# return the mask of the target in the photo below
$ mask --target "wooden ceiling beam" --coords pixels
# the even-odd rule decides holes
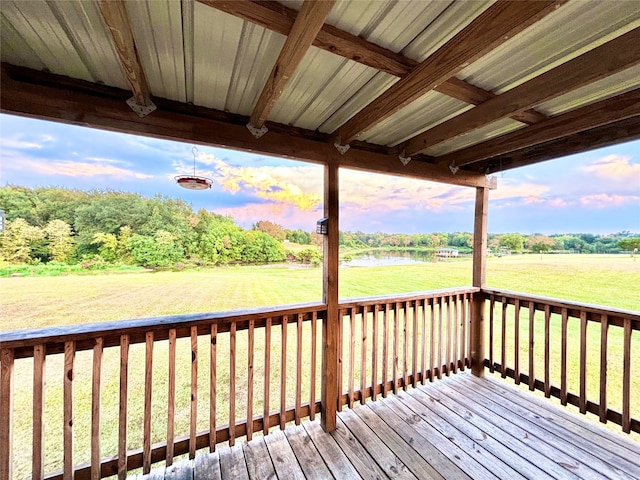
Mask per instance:
[[[313,41],[313,46],[383,72],[402,78],[408,75],[419,63],[412,59],[330,25],[324,24]],[[196,0],[201,3],[283,35],[288,36],[299,12],[274,1],[256,2],[248,0]],[[436,91],[464,102],[477,105],[494,97],[493,93],[454,77],[452,77],[433,87]],[[545,115],[532,110],[514,115],[513,119],[528,124],[534,124],[547,119]]]
[[[394,156],[352,146],[349,156],[341,156],[327,140],[328,136],[318,137],[318,132],[306,131],[278,124],[268,123],[270,134],[260,139],[254,138],[245,127],[248,118],[235,116],[228,121],[224,120],[228,114],[203,107],[191,106],[165,99],[155,98],[158,108],[153,115],[141,118],[134,114],[121,100],[127,96],[127,91],[111,87],[94,85],[89,82],[3,65],[0,94],[0,112],[126,133],[253,152],[322,164],[332,163],[342,167],[378,173],[385,173],[463,186],[494,188],[495,183],[483,174],[461,170],[454,176],[447,166],[415,161],[405,166]]]
[[[141,106],[151,106],[150,92],[139,57],[135,44],[130,22],[123,0],[100,0],[99,5],[100,12],[110,34],[121,64],[128,82],[131,88],[136,103]]]
[[[621,121],[584,131],[562,138],[528,147],[491,158],[467,167],[476,171],[489,174],[530,165],[544,161],[593,150],[640,139],[640,116],[635,116]]]
[[[369,129],[453,76],[468,65],[528,27],[544,16],[557,8],[563,1],[498,1],[492,5],[422,63],[413,69],[409,74],[393,85],[334,132],[334,136],[339,143],[347,144],[358,137],[363,132]]]
[[[327,16],[336,0],[327,0],[319,1],[305,0],[278,57],[261,93],[251,115],[249,124],[254,128],[261,129],[269,114],[306,53],[311,46],[316,36],[322,27]]]
[[[423,152],[429,148],[446,140],[472,131],[490,123],[507,117],[588,84],[640,63],[640,27],[631,31],[550,70],[474,108],[412,138],[404,144],[405,155],[410,156]]]
[[[452,153],[435,158],[437,162],[449,165],[453,164],[458,167],[469,165],[486,159],[541,143],[553,140],[635,116],[640,116],[640,88],[623,94],[558,115],[544,122],[509,133]]]

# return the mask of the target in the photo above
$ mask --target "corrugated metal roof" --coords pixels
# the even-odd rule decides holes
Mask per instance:
[[[468,104],[431,90],[421,97],[360,136],[362,141],[390,146],[394,146],[446,120],[473,107]]]
[[[571,1],[559,7],[557,11],[547,16],[489,53],[459,73],[457,77],[498,94],[510,89],[548,70],[604,43],[640,25],[640,4],[637,0],[623,1]]]

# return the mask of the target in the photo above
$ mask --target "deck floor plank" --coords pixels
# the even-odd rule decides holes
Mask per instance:
[[[355,439],[384,473],[391,479],[398,479],[417,480],[417,478],[407,467],[371,430],[352,410],[345,410],[339,414],[339,418],[342,424],[347,428],[350,433],[349,439]],[[360,450],[359,446],[356,450]]]
[[[311,438],[302,425],[297,425],[286,428],[284,432],[299,463],[306,477],[313,479],[332,479],[333,477],[331,473],[314,444]]]
[[[427,384],[341,411],[338,415],[337,429],[330,433],[323,432],[318,419],[275,431],[264,437],[258,436],[249,442],[238,442],[234,447],[220,446],[217,452],[199,454],[194,461],[186,460],[152,470],[149,474],[132,477],[140,480],[257,479],[406,479],[507,480],[592,479],[598,478],[640,480],[640,446],[631,440],[606,430],[584,418],[496,378],[477,378],[465,371]]]
[[[219,451],[219,457],[221,473],[221,478],[224,480],[250,480],[250,479],[243,451],[242,445],[239,443],[231,447],[222,447]]]
[[[469,396],[484,397],[487,409],[484,413],[485,417],[497,421],[501,416],[510,423],[521,425],[525,429],[532,435],[537,436],[542,440],[541,445],[548,444],[576,459],[582,467],[593,469],[593,474],[610,478],[628,478],[628,474],[633,478],[640,478],[640,467],[627,458],[620,457],[620,449],[616,452],[603,448],[604,437],[598,438],[598,442],[585,442],[586,431],[575,425],[578,429],[571,433],[562,429],[566,422],[554,422],[542,417],[535,411],[531,411],[506,397],[500,397],[488,391],[481,392],[474,387],[456,382],[451,382],[451,388],[456,388],[456,392]],[[445,385],[437,388],[450,388]]]
[[[249,476],[253,480],[262,480],[277,479],[277,477],[271,457],[265,441],[265,437],[258,437],[242,445]]]
[[[283,431],[279,430],[275,430],[264,438],[275,470],[277,474],[278,478],[284,478],[298,480],[304,480],[305,476],[293,451]]]

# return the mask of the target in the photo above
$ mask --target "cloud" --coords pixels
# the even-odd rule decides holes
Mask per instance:
[[[621,181],[630,181],[634,180],[640,185],[640,163],[630,164],[630,157],[615,154],[611,154],[597,160],[581,168],[582,172],[593,174],[600,177],[612,180]]]
[[[85,177],[102,176],[102,175],[128,178],[144,179],[153,178],[153,175],[149,175],[131,170],[103,163],[95,163],[75,161],[58,161],[50,162],[44,161],[28,160],[21,167],[33,172],[48,175],[58,175],[70,177]]]
[[[590,195],[582,196],[579,200],[580,205],[588,207],[601,208],[613,207],[622,205],[626,203],[636,202],[640,202],[640,196],[631,195],[601,194]]]

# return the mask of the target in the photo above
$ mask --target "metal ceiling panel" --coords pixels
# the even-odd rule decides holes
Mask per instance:
[[[319,49],[312,47],[307,53],[296,72],[287,85],[269,117],[273,121],[314,130],[318,128],[346,102],[360,90],[375,74],[375,70]]]
[[[555,116],[598,101],[617,95],[622,94],[633,89],[640,88],[640,64],[606,78],[585,86],[537,106],[536,109],[550,116]]]
[[[37,70],[42,70],[47,67],[40,59],[34,50],[30,47],[28,43],[14,27],[10,21],[5,17],[4,12],[0,12],[0,39],[1,43],[0,54],[1,61],[11,64],[25,67]]]
[[[432,90],[414,102],[389,117],[361,135],[359,139],[367,142],[389,146],[394,146],[473,107],[464,102],[449,97]]]
[[[637,0],[622,0],[620,1],[571,1],[561,6],[557,10],[514,37],[462,71],[457,77],[498,94],[502,93],[556,66],[580,55],[640,25],[640,8]]]
[[[433,156],[438,156],[452,152],[508,133],[525,127],[525,125],[512,119],[507,118],[489,124],[481,128],[445,141],[433,146],[423,153]]]
[[[166,0],[155,0],[151,2],[142,2],[135,0],[127,0],[126,6],[143,69],[152,95],[182,102],[186,102],[184,53],[183,46],[182,19],[181,2]]]

